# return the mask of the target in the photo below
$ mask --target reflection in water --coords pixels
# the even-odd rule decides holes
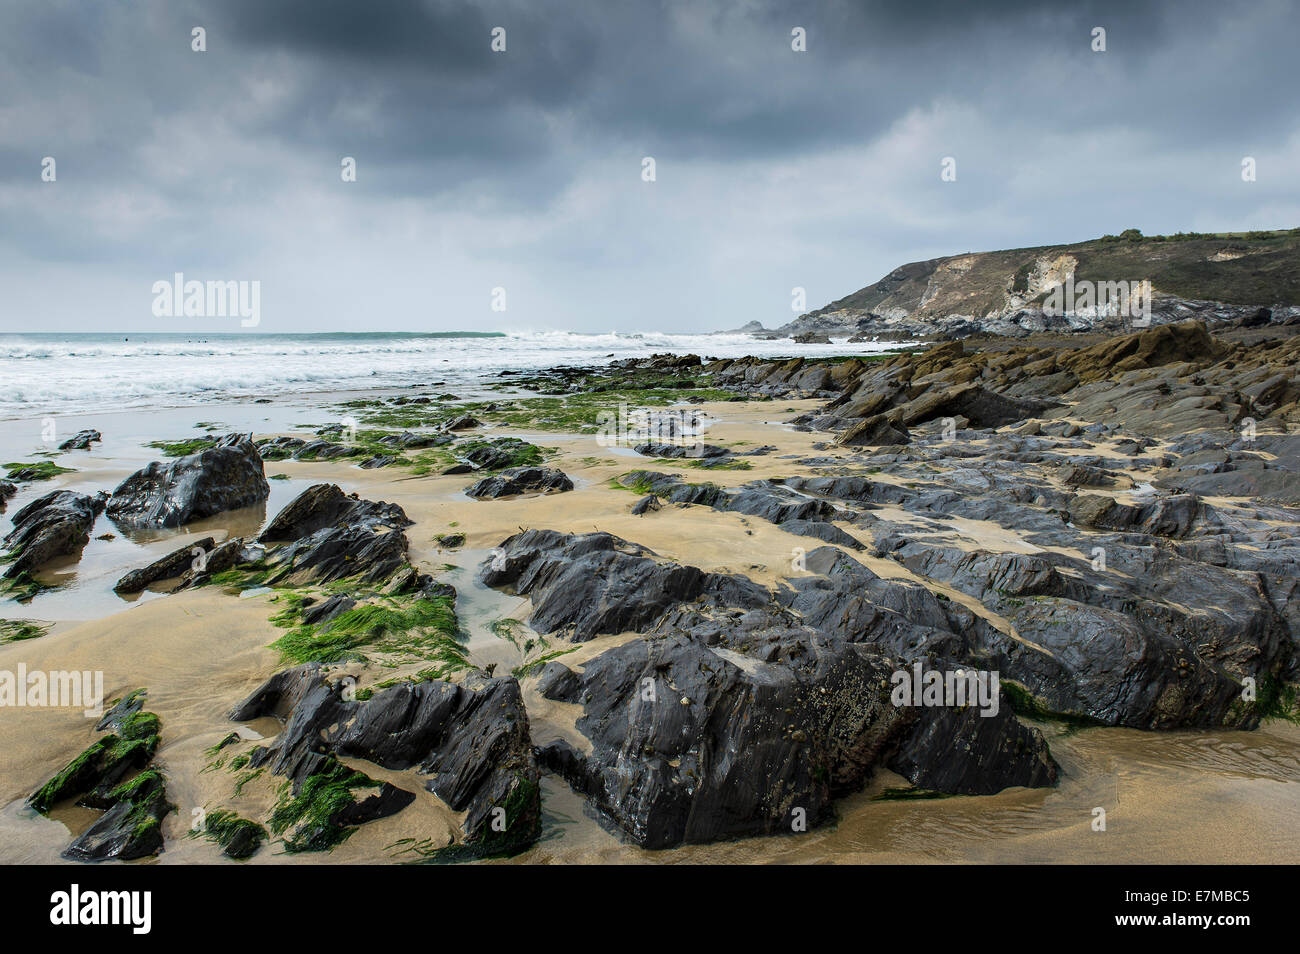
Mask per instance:
[[[268,510],[268,501],[263,501],[252,506],[222,513],[186,524],[183,529],[186,533],[198,536],[222,534],[231,537],[256,535],[265,523]],[[135,528],[123,526],[108,518],[114,530],[134,544],[144,546],[161,541],[172,541],[176,539],[178,528]],[[283,482],[278,481],[271,484],[272,493],[280,497],[285,497],[283,490],[275,485]]]
[[[137,529],[120,527],[101,514],[91,531],[89,542],[79,557],[69,557],[50,563],[35,575],[41,583],[54,588],[39,594],[28,603],[0,602],[0,618],[25,618],[47,620],[87,620],[118,612],[127,606],[156,598],[162,594],[152,587],[136,594],[117,594],[112,587],[129,569],[141,567],[183,546],[211,535],[218,543],[232,537],[254,537],[271,514],[277,511],[313,482],[299,479],[270,481],[270,498],[254,506],[227,512],[173,529]]]

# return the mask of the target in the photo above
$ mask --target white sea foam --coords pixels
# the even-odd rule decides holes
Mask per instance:
[[[231,334],[193,337],[169,335],[0,335],[0,418],[121,410],[136,407],[195,405],[224,397],[241,398],[314,391],[350,390],[443,382],[450,391],[492,371],[540,369],[559,365],[602,364],[615,359],[670,352],[720,357],[851,354],[892,349],[891,344],[848,344],[842,339],[831,345],[798,345],[788,340],[764,341],[740,334],[681,335],[652,332],[595,334],[560,332],[518,332],[499,337],[468,337],[392,334],[278,335]]]

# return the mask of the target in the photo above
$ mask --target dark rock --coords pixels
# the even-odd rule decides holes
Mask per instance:
[[[644,456],[660,458],[701,458],[720,457],[728,454],[728,448],[700,443],[687,445],[657,442],[640,443],[634,447],[635,452]]]
[[[1300,506],[1300,472],[1271,466],[1264,469],[1253,470],[1239,469],[1217,473],[1201,473],[1178,470],[1153,482],[1156,486],[1182,493],[1207,496],[1246,497],[1260,503],[1273,503],[1293,507]]]
[[[374,820],[391,816],[401,811],[416,799],[415,793],[397,787],[385,781],[379,788],[378,792],[343,808],[340,812],[331,819],[332,823],[341,826],[356,826]]]
[[[910,402],[902,408],[899,420],[906,425],[916,424],[944,417],[965,418],[973,428],[996,428],[1039,415],[1050,406],[1047,402],[1012,398],[973,384],[966,384],[944,389],[935,389]]]
[[[388,434],[378,439],[377,443],[404,449],[417,449],[435,446],[442,446],[452,442],[453,438],[447,435],[433,434],[418,434],[407,431],[400,434]],[[428,400],[414,399],[409,403],[427,403]]]
[[[1272,311],[1267,308],[1258,308],[1255,312],[1240,319],[1239,325],[1244,328],[1254,328],[1266,326],[1272,321]]]
[[[840,436],[837,442],[847,446],[874,446],[907,445],[911,439],[906,429],[890,420],[885,414],[877,414],[849,426]]]
[[[216,545],[213,537],[207,537],[180,548],[142,568],[130,571],[118,580],[114,587],[117,593],[132,593],[139,592],[155,582],[180,577],[195,567],[196,561],[206,556]]]
[[[553,661],[546,664],[538,674],[536,688],[538,693],[545,698],[557,701],[571,702],[575,701],[581,689],[581,680],[575,672],[560,662]]]
[[[892,663],[869,648],[842,642],[827,643],[789,620],[753,611],[721,631],[689,613],[666,620],[653,635],[609,650],[586,663],[576,688],[558,675],[550,682],[548,696],[580,700],[585,709],[576,726],[593,744],[588,756],[562,740],[541,748],[542,764],[563,776],[637,844],[653,849],[747,835],[790,833],[801,816],[809,828],[833,818],[833,799],[857,790],[887,758],[906,770],[911,762],[956,762],[946,775],[916,776],[963,790],[995,791],[1012,784],[1051,784],[1057,775],[1040,735],[1005,717],[1001,720],[955,719],[940,749],[941,728],[919,733],[914,726],[935,721],[934,710],[898,708],[888,698]],[[713,643],[724,631],[734,636],[724,644]]]
[[[777,524],[781,529],[796,535],[813,537],[823,541],[857,550],[865,550],[865,545],[849,534],[830,523],[823,521],[792,518]]]
[[[443,425],[444,429],[448,431],[455,431],[473,429],[481,426],[481,422],[466,413],[454,418]]]
[[[353,452],[350,447],[325,440],[316,440],[302,445],[293,455],[296,460],[328,460],[348,456]]]
[[[290,541],[299,540],[324,528],[342,525],[353,525],[401,529],[412,523],[399,505],[365,500],[354,494],[348,495],[335,484],[317,484],[308,488],[282,509],[257,538],[263,542]]]
[[[366,524],[349,524],[336,527],[327,527],[275,550],[267,556],[266,563],[274,571],[266,582],[271,585],[301,586],[307,584],[321,584],[353,577],[366,584],[386,579],[407,564],[408,543],[404,533]]]
[[[1195,495],[1188,494],[1164,498],[1140,505],[1121,505],[1112,498],[1100,495],[1086,495],[1077,497],[1070,503],[1069,518],[1081,526],[1099,529],[1138,532],[1166,537],[1183,537],[1190,531],[1200,512],[1200,501]]]
[[[1059,772],[1039,732],[1018,722],[1004,693],[997,715],[986,717],[973,707],[934,707],[920,709],[918,717],[900,740],[888,766],[920,788],[940,792],[971,795],[993,794],[1007,787],[1043,787],[1055,784]],[[961,739],[962,757],[953,759],[950,755],[955,739]]]
[[[191,580],[201,576],[205,577],[231,569],[242,564],[254,561],[262,555],[262,551],[254,547],[247,547],[243,538],[231,538],[214,547],[200,564],[202,568],[191,572]]]
[[[520,850],[540,834],[540,792],[526,715],[515,679],[494,679],[471,673],[461,685],[438,681],[405,682],[382,691],[363,702],[345,700],[340,684],[328,684],[315,664],[277,673],[230,714],[238,722],[271,715],[286,720],[285,728],[267,748],[258,751],[256,762],[300,785],[321,766],[322,753],[366,760],[395,771],[413,768],[429,778],[425,786],[454,811],[463,812],[462,839],[465,846],[483,853]],[[338,824],[352,824],[406,807],[410,793],[384,790],[333,820]],[[493,818],[503,817],[504,831],[494,829]]]
[[[447,435],[433,434],[415,434],[407,432],[401,435],[400,446],[406,449],[417,449],[440,446],[444,446],[452,442],[452,438]]]
[[[295,452],[307,444],[303,439],[289,436],[264,439],[255,443],[264,461],[271,460],[282,460],[291,456]]]
[[[1134,482],[1125,475],[1109,471],[1101,468],[1076,464],[1062,466],[1060,479],[1067,487],[1084,488],[1131,488]]]
[[[707,574],[697,568],[658,561],[650,550],[605,533],[567,535],[547,530],[531,530],[510,536],[480,568],[479,579],[488,586],[512,588],[514,592],[531,597],[533,609],[529,624],[539,632],[569,631],[574,641],[586,641],[598,635],[637,631],[660,617],[667,608],[710,592],[726,592],[737,605],[760,605],[769,601],[765,590],[742,577]]]
[[[242,860],[252,856],[260,849],[265,837],[264,830],[258,825],[254,824],[238,825],[230,835],[222,849],[222,854],[235,860]]]
[[[102,503],[84,494],[62,490],[49,493],[30,502],[12,515],[12,529],[4,538],[4,546],[8,552],[8,562],[4,565],[2,576],[7,579],[20,578],[60,557],[78,556],[89,541],[89,534]]]
[[[23,467],[10,471],[9,476],[13,481],[24,482],[46,479],[50,476],[37,467],[31,466]]]
[[[102,442],[102,435],[98,430],[90,429],[84,429],[79,431],[73,436],[59,445],[59,450],[84,449],[89,449],[91,442]]]
[[[142,712],[146,694],[144,690],[137,690],[123,696],[103,715],[96,725],[96,730],[118,732],[125,723],[133,716]]]
[[[640,499],[632,508],[631,513],[634,515],[642,515],[662,509],[662,503],[659,497],[653,493]]]
[[[130,860],[155,855],[163,851],[162,820],[175,808],[167,800],[162,776],[155,772],[145,772],[125,787],[129,793],[120,795],[102,816],[98,819],[63,852],[63,856],[77,861]]]
[[[108,516],[122,527],[175,527],[220,513],[262,503],[270,494],[258,450],[245,435],[231,434],[218,440],[215,446],[167,463],[154,462],[126,479],[115,490],[107,505]]]
[[[838,515],[835,507],[823,500],[811,499],[790,489],[779,481],[759,481],[748,483],[735,490],[730,490],[711,484],[687,484],[673,476],[651,471],[632,471],[617,478],[621,485],[639,491],[646,491],[674,504],[694,504],[757,517],[778,524],[796,521],[792,526],[801,527],[804,522],[831,520]]]
[[[156,854],[164,848],[160,822],[175,807],[167,802],[163,775],[147,767],[157,748],[161,724],[155,714],[142,712],[144,690],[138,690],[123,697],[99,720],[98,729],[111,728],[114,732],[97,739],[27,800],[31,808],[45,815],[57,804],[75,798],[80,806],[105,810],[103,814],[63,852],[64,857],[86,861],[114,858],[128,860]]]
[[[337,594],[319,603],[303,608],[300,615],[303,624],[314,625],[331,621],[339,615],[357,606],[356,600],[342,594]]]
[[[481,479],[464,491],[468,496],[478,499],[490,499],[527,493],[546,493],[571,491],[574,486],[571,480],[559,470],[546,467],[518,467],[505,470],[499,474]]]
[[[1014,639],[977,618],[967,621],[971,651],[1029,692],[1043,710],[1102,723],[1142,728],[1249,727],[1257,723],[1259,712],[1241,703],[1242,679],[1276,671],[1288,652],[1285,629],[1257,575],[1207,566],[1162,551],[1133,547],[1114,537],[1104,538],[1109,570],[1093,569],[1087,562],[1063,556],[992,552],[908,541],[893,533],[877,539],[878,549],[921,576],[940,581],[974,597],[1011,623],[1019,637]],[[1088,553],[1089,543],[1074,544]]]
[[[457,598],[457,591],[453,585],[439,581],[435,581],[428,577],[421,577],[418,592],[419,598],[432,599],[442,598],[450,601],[454,605]]]

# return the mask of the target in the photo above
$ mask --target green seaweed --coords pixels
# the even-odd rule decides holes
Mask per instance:
[[[0,644],[27,640],[41,637],[47,634],[52,625],[28,620],[0,620]]]
[[[115,736],[107,735],[98,739],[75,757],[62,769],[29,798],[28,803],[33,809],[45,815],[56,803],[89,790],[95,783],[104,757],[116,740]]]
[[[381,784],[362,773],[348,768],[330,756],[325,768],[304,780],[297,795],[292,794],[292,783],[285,783],[269,820],[271,830],[282,838],[287,852],[328,851],[344,841],[356,828],[338,824],[336,818],[355,803],[354,789],[376,787]]]
[[[37,481],[49,480],[61,474],[74,472],[74,468],[62,467],[49,460],[43,460],[36,462],[11,462],[3,465],[8,471],[5,478],[12,480],[19,479],[16,475],[21,471],[28,470],[33,473],[21,479]]]
[[[242,796],[246,786],[261,776],[264,772],[264,768],[258,768],[253,770],[242,772],[237,778],[233,790],[233,794],[236,798]],[[236,770],[234,763],[238,759],[232,760],[231,769]]]
[[[132,778],[119,784],[111,790],[108,796],[109,800],[114,802],[124,799],[135,800],[149,793],[153,788],[164,784],[164,778],[161,772],[155,769],[147,769],[137,774]]]
[[[216,809],[205,814],[202,830],[191,830],[189,837],[201,836],[219,845],[223,851],[227,850],[235,839],[246,833],[252,840],[253,846],[248,855],[254,853],[269,836],[265,827],[251,820],[243,818],[233,811],[225,809]]]
[[[264,560],[257,560],[221,571],[201,580],[197,585],[216,585],[224,588],[243,589],[254,588],[265,584],[272,574],[273,570],[267,566]]]
[[[1255,702],[1256,710],[1262,719],[1279,719],[1300,725],[1300,691],[1296,685],[1283,682],[1271,673],[1266,673],[1259,679],[1259,690]]]
[[[209,438],[191,438],[186,440],[174,441],[150,441],[146,446],[159,450],[166,457],[172,458],[185,456],[215,447],[217,442]]]
[[[491,814],[465,842],[435,847],[430,840],[402,839],[387,847],[399,853],[409,852],[419,856],[418,863],[433,864],[451,864],[485,859],[510,857],[528,849],[539,837],[541,830],[541,820],[539,811],[540,785],[517,771],[512,786],[501,807],[504,811],[504,827],[499,832],[493,827]]]
[[[1070,713],[1062,713],[1051,710],[1044,705],[1025,688],[1017,683],[1004,679],[999,683],[1006,693],[1014,714],[1039,721],[1060,723],[1065,726],[1069,735],[1083,728],[1097,727],[1105,725],[1102,721],[1086,716]]]
[[[488,627],[496,636],[509,642],[517,649],[524,659],[510,671],[517,679],[533,675],[551,660],[575,651],[578,647],[552,649],[550,641],[543,635],[533,633],[521,621],[508,617],[492,621]]]
[[[469,668],[467,652],[458,639],[459,625],[452,602],[447,597],[436,596],[416,599],[404,605],[394,599],[357,606],[324,623],[298,625],[270,646],[280,652],[284,661],[299,664],[311,661],[327,663],[365,657],[358,650],[372,645],[381,650],[403,652],[458,668]],[[279,625],[287,625],[294,616],[287,610],[275,618]]]

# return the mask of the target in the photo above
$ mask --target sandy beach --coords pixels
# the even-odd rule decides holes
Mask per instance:
[[[166,727],[156,757],[178,809],[163,824],[167,848],[152,864],[224,861],[208,841],[185,836],[197,811],[223,805],[255,818],[272,807],[280,780],[257,777],[234,793],[232,774],[212,767],[212,748],[231,731],[228,711],[283,665],[270,646],[282,633],[268,618],[277,610],[274,591],[247,596],[215,587],[122,599],[111,591],[117,575],[202,536],[248,536],[302,489],[324,481],[367,499],[398,503],[414,524],[407,529],[413,566],[457,587],[457,611],[474,666],[508,669],[522,661],[518,648],[492,630],[493,621],[529,618],[530,602],[476,582],[475,570],[507,536],[538,527],[577,534],[601,530],[648,548],[661,558],[717,573],[738,573],[769,587],[800,574],[796,558],[818,544],[761,519],[679,503],[640,517],[628,512],[636,497],[611,482],[645,460],[625,447],[602,447],[592,436],[487,427],[483,436],[521,438],[551,449],[547,463],[572,477],[574,491],[479,501],[465,496],[466,476],[413,476],[399,468],[362,470],[350,461],[272,461],[266,467],[273,492],[265,507],[219,515],[176,531],[91,543],[79,562],[48,570],[46,580],[64,584],[28,609],[5,604],[5,615],[52,623],[48,636],[0,646],[0,668],[103,670],[108,698],[147,686],[149,707]],[[756,838],[646,852],[621,839],[559,777],[543,776],[543,837],[509,862],[693,863],[702,862],[956,862],[1295,863],[1300,857],[1292,834],[1300,824],[1300,727],[1276,720],[1255,731],[1140,732],[1129,729],[1043,727],[1062,772],[1058,787],[1010,790],[994,795],[899,801],[877,797],[907,783],[889,771],[878,772],[866,789],[839,802],[837,822],[799,838]],[[93,722],[67,710],[7,710],[0,722],[0,747],[6,766],[0,796],[0,862],[51,864],[97,813],[71,806],[43,817],[23,805],[24,798],[93,739]],[[744,470],[716,470],[707,479],[724,488],[793,474],[796,460],[816,456],[827,473],[854,453],[788,422],[822,404],[816,399],[693,404],[709,421],[704,440],[732,448],[774,447]],[[420,861],[401,841],[417,836],[442,845],[452,839],[459,815],[422,787],[416,775],[349,760],[368,774],[418,792],[412,809],[361,826],[332,852],[260,851],[252,864]],[[99,418],[106,442],[38,491],[112,486],[150,456],[141,437],[168,433],[195,413],[189,409]],[[244,405],[205,407],[205,417],[253,430],[258,438],[297,433],[290,419],[329,419],[300,405]],[[1035,554],[1043,550],[993,522],[955,518],[917,530],[963,547]],[[575,726],[581,708],[540,696],[535,675],[522,680],[534,744],[560,739],[590,747]],[[637,635],[626,632],[563,647],[565,664],[579,670],[585,661]],[[419,668],[353,663],[342,666],[363,688]],[[904,580],[918,578],[897,562],[858,554],[857,558],[882,576]],[[239,729],[246,738],[271,737],[280,729],[274,719]],[[1106,833],[1091,830],[1093,806],[1111,805]],[[443,550],[436,535],[464,533],[463,546]],[[947,593],[993,618],[976,600],[950,587]],[[840,524],[867,546],[873,542],[861,526]],[[11,510],[36,491],[11,500]]]

